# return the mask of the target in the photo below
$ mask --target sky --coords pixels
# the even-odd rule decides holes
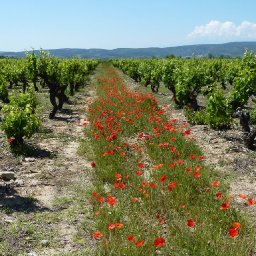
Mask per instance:
[[[101,48],[105,49],[126,48],[163,47],[194,44],[221,43],[239,41],[256,41],[256,0],[0,0],[0,51],[19,51],[43,48],[44,49],[73,48]]]

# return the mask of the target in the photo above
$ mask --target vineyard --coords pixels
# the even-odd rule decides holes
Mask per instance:
[[[0,142],[2,148],[0,152],[0,217],[0,255],[181,255],[255,256],[255,208],[256,204],[255,177],[256,119],[256,57],[254,53],[246,51],[242,59],[225,59],[221,58],[205,59],[194,58],[188,59],[176,58],[154,59],[114,59],[108,62],[86,59],[62,59],[56,58],[41,50],[39,55],[27,53],[25,59],[0,59]],[[251,176],[244,187],[231,186],[232,180],[230,172],[223,172],[218,164],[211,165],[211,153],[202,144],[207,132],[213,134],[225,134],[239,128],[236,138],[231,138],[233,145],[249,157],[245,165],[250,169],[250,175],[243,172],[243,178]],[[228,164],[221,167],[228,169]]]
[[[244,130],[244,141],[246,146],[252,150],[254,147],[254,140],[256,136],[256,130],[249,125],[256,124],[256,109],[255,105],[256,85],[256,58],[253,52],[246,51],[242,60],[240,59],[205,59],[207,60],[197,59],[188,60],[180,59],[160,60],[156,59],[148,60],[113,60],[113,64],[143,86],[150,86],[153,93],[157,93],[161,85],[165,87],[173,94],[173,101],[177,107],[183,108],[190,123],[195,124],[208,124],[211,128],[218,129],[230,128],[234,117],[240,118],[240,122]],[[203,100],[203,104],[199,105],[199,99]]]

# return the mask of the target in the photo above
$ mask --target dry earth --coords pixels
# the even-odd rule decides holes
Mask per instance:
[[[40,133],[30,139],[25,155],[13,156],[6,144],[4,135],[0,132],[0,171],[9,171],[14,172],[15,180],[7,181],[0,180],[0,255],[28,255],[33,256],[40,255],[89,255],[94,246],[90,233],[86,228],[92,221],[89,217],[91,208],[86,200],[86,192],[91,186],[91,167],[86,156],[78,154],[81,139],[86,139],[83,130],[83,124],[86,117],[82,110],[86,105],[86,98],[95,96],[95,90],[91,90],[92,84],[72,98],[72,104],[66,106],[63,112],[57,114],[55,120],[49,120],[46,112],[43,117],[43,127]],[[78,251],[85,254],[74,254]]]

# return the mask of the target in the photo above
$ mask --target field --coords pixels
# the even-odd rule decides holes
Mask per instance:
[[[0,255],[217,255],[230,256],[255,255],[255,223],[256,219],[255,160],[254,138],[250,149],[243,139],[244,134],[236,118],[231,120],[229,109],[223,110],[221,122],[208,116],[207,123],[200,124],[194,119],[190,119],[191,125],[187,120],[198,111],[202,111],[200,104],[198,109],[194,109],[190,96],[192,85],[187,91],[185,81],[182,88],[180,75],[191,77],[184,71],[191,64],[187,63],[175,75],[177,98],[175,101],[173,88],[164,86],[164,80],[156,79],[157,75],[151,74],[148,86],[144,76],[139,79],[113,66],[126,65],[115,60],[111,63],[96,63],[89,73],[84,71],[84,64],[59,60],[57,64],[49,57],[50,69],[37,73],[37,76],[47,75],[46,87],[35,82],[39,88],[36,111],[28,110],[28,117],[38,121],[40,125],[30,137],[26,133],[20,140],[16,132],[11,136],[6,135],[7,125],[2,127],[0,135],[0,170],[2,179],[0,185],[0,214],[1,218],[0,235]],[[231,93],[237,101],[253,113],[254,82],[246,81],[252,84],[250,94],[240,97]],[[63,93],[53,95],[58,100],[50,104],[49,95],[56,75],[51,73],[54,69],[62,78],[55,81],[60,86],[65,83]],[[234,80],[234,85],[228,84],[228,94],[225,90],[220,97],[212,95],[221,101],[233,90],[238,90],[242,80],[237,76]],[[4,106],[17,106],[11,101],[3,104],[2,123],[6,122],[9,113]],[[18,85],[7,91],[13,95],[22,89],[22,83],[18,80]],[[222,78],[228,77],[227,73],[212,82],[219,92]],[[72,80],[69,76],[71,68],[77,65],[81,67]],[[239,60],[235,60],[231,63],[224,60],[222,65],[232,65],[238,70]],[[33,86],[33,71],[27,76],[27,85]],[[4,171],[14,175],[12,179],[3,178]],[[204,94],[203,83],[198,92],[199,96]],[[179,60],[171,61],[173,65],[181,65]],[[63,100],[65,106],[56,105]],[[73,92],[67,90],[73,84]],[[39,63],[44,64],[42,55]],[[230,118],[230,123],[222,123]],[[36,120],[35,113],[41,117]],[[28,60],[33,60],[33,56],[29,56]],[[199,78],[203,78],[198,70]],[[253,131],[253,123],[249,127]],[[64,100],[68,94],[68,101]]]

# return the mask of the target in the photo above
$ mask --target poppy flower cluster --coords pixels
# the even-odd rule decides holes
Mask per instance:
[[[239,234],[238,229],[239,229],[241,225],[239,222],[235,222],[233,223],[231,228],[229,228],[229,235],[233,238],[234,238]]]
[[[218,178],[210,176],[210,172],[204,162],[204,157],[199,149],[187,138],[192,134],[187,123],[180,124],[177,119],[168,119],[165,114],[166,108],[159,108],[156,101],[152,94],[143,94],[129,90],[113,69],[108,68],[107,74],[117,77],[98,79],[99,94],[96,100],[88,107],[89,125],[85,128],[90,130],[95,156],[95,161],[91,162],[91,167],[95,168],[98,181],[102,181],[102,186],[92,194],[92,205],[96,215],[95,220],[103,228],[93,233],[92,237],[98,240],[102,238],[106,239],[111,250],[118,250],[119,254],[127,255],[137,249],[143,254],[145,249],[146,255],[154,255],[155,251],[175,248],[175,237],[181,236],[180,240],[187,239],[198,239],[198,244],[202,244],[203,232],[208,232],[205,237],[214,239],[214,234],[219,233],[230,242],[229,236],[234,237],[238,235],[238,224],[234,224],[230,228],[225,222],[217,218],[232,219],[234,213],[230,198],[222,191],[222,183]],[[248,205],[254,203],[253,199],[247,200]],[[221,249],[216,241],[216,251]]]

